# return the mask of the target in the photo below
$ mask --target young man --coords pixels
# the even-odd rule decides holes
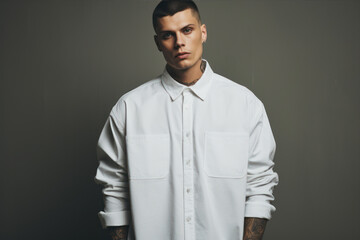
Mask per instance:
[[[107,227],[113,239],[160,240],[236,240],[247,239],[258,240],[262,238],[266,223],[275,209],[270,203],[273,199],[272,191],[278,180],[277,174],[272,171],[275,144],[263,104],[248,89],[213,72],[208,63],[202,59],[203,45],[207,37],[206,25],[202,24],[197,7],[192,1],[174,1],[161,1],[153,12],[153,23],[156,34],[155,39],[157,47],[163,54],[167,64],[162,75],[123,95],[113,108],[101,134],[98,145],[99,165],[96,176],[96,181],[104,186],[105,210],[99,213],[103,227]]]

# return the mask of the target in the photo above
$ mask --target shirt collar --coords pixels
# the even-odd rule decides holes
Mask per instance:
[[[166,68],[161,76],[161,81],[165,89],[170,96],[173,101],[179,97],[185,89],[191,89],[201,100],[205,100],[205,98],[210,88],[212,78],[214,73],[213,72],[208,62],[204,59],[203,60],[206,61],[206,67],[204,72],[201,77],[195,84],[191,86],[187,86],[180,83],[171,77]]]

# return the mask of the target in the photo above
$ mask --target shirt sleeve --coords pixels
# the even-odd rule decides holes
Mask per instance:
[[[278,183],[278,175],[273,170],[274,163],[273,161],[276,145],[264,107],[260,100],[257,99],[254,103],[254,106],[251,107],[254,111],[251,123],[249,158],[248,162],[247,181],[246,196],[245,213],[245,217],[253,217],[269,219],[271,218],[271,214],[275,211],[275,207],[270,202],[274,200],[273,189]]]
[[[104,211],[100,211],[98,214],[103,228],[110,226],[121,226],[129,224],[130,209],[129,204],[129,190],[126,160],[125,135],[124,136],[125,126],[125,108],[124,103],[118,103],[112,110],[100,135],[97,147],[97,156],[99,163],[94,181],[103,186],[102,192],[104,199]]]

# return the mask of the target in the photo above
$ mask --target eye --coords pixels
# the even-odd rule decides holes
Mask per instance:
[[[186,28],[182,31],[186,34],[188,34],[192,32],[192,28],[188,27]]]
[[[167,39],[171,38],[172,34],[169,32],[164,33],[162,35],[162,39]]]

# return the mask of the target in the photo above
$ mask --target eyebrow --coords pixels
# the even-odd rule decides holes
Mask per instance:
[[[194,24],[189,24],[181,28],[181,30],[187,28],[188,27],[192,27],[196,25]],[[159,34],[172,32],[174,31],[168,30],[163,30],[165,31],[160,31]]]

